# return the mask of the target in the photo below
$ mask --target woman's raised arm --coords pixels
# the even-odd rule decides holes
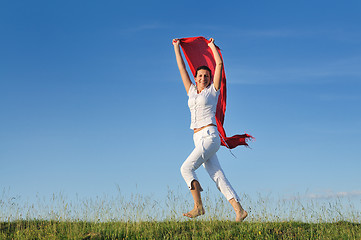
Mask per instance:
[[[210,37],[209,41],[210,41],[208,45],[211,49],[216,63],[215,70],[214,74],[213,81],[214,86],[217,91],[220,89],[221,83],[222,74],[223,66],[223,62],[217,49],[214,43],[214,39]]]
[[[172,44],[173,42],[176,57],[177,63],[181,76],[183,83],[187,93],[188,93],[190,87],[192,83],[192,82],[189,77],[188,73],[186,69],[184,61],[182,57],[179,44],[181,44],[180,43],[179,39],[173,39]]]

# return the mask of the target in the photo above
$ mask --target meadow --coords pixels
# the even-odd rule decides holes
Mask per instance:
[[[270,195],[260,195],[254,200],[246,195],[242,195],[242,202],[249,214],[248,218],[242,223],[233,222],[234,214],[228,202],[219,195],[211,195],[207,190],[203,196],[206,214],[196,219],[187,219],[181,215],[192,205],[190,196],[170,191],[167,197],[161,201],[153,196],[144,196],[140,194],[125,196],[119,192],[116,196],[101,196],[94,198],[85,198],[77,197],[71,199],[63,194],[54,194],[49,198],[37,196],[32,200],[20,198],[3,191],[0,201],[0,239],[361,239],[361,211],[354,207],[354,201],[345,198],[327,199],[322,200],[297,198],[287,199],[278,198]]]

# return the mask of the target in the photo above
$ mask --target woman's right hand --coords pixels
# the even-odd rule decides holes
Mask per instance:
[[[178,40],[180,39],[173,39],[172,42],[174,46],[179,46],[180,41]]]

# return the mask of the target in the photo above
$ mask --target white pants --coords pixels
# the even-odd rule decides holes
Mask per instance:
[[[233,198],[239,203],[239,198],[229,182],[226,177],[219,163],[216,153],[219,149],[221,143],[217,127],[213,126],[209,126],[201,130],[193,135],[195,147],[193,151],[185,161],[181,167],[181,173],[190,190],[192,181],[196,180],[199,182],[196,175],[195,170],[199,168],[202,164],[222,194],[229,200]]]

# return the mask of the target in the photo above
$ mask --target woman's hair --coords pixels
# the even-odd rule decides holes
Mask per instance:
[[[205,66],[199,66],[196,70],[194,78],[195,77],[196,77],[199,70],[205,70],[209,71],[210,77],[211,79],[211,75],[212,73],[210,69],[210,68],[204,65]]]

